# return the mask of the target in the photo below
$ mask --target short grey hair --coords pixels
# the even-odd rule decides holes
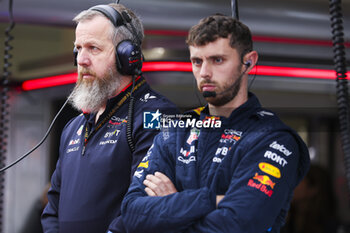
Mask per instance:
[[[125,11],[130,16],[131,20],[130,22],[125,24],[124,26],[114,27],[113,23],[109,20],[111,24],[111,37],[114,45],[117,46],[120,41],[126,40],[130,40],[136,42],[141,47],[142,42],[144,37],[144,29],[140,19],[136,15],[135,13],[121,4],[112,3],[108,5],[114,8],[120,14]],[[77,23],[84,21],[91,20],[98,15],[106,17],[103,13],[95,10],[88,9],[81,12],[73,18],[73,21]],[[134,33],[133,27],[136,31]]]

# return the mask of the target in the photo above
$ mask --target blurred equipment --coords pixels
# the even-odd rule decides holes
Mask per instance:
[[[238,20],[239,20],[238,4],[238,0],[231,0],[232,16],[234,18]]]
[[[11,75],[9,69],[11,66],[10,60],[11,56],[10,51],[12,47],[9,42],[15,38],[10,34],[15,25],[13,18],[13,9],[12,11],[13,1],[9,0],[9,12],[10,24],[8,28],[6,29],[5,34],[6,37],[5,40],[4,60],[3,73],[1,80],[0,93],[0,100],[1,98],[0,105],[0,167],[4,166],[6,160],[7,144],[8,134],[7,136],[9,112],[8,108],[9,106],[8,102],[9,96],[8,97],[9,85],[9,79]],[[4,196],[5,174],[0,172],[0,232],[3,232],[3,214]]]
[[[330,14],[332,33],[332,37],[335,69],[336,73],[337,91],[336,95],[337,95],[338,112],[339,118],[340,131],[342,142],[342,148],[344,155],[344,161],[346,173],[347,183],[349,194],[350,197],[350,128],[349,105],[348,86],[345,52],[344,40],[343,25],[343,18],[341,4],[341,0],[330,0]]]

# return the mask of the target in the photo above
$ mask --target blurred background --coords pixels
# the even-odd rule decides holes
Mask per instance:
[[[297,131],[308,145],[312,161],[312,167],[307,177],[296,190],[284,233],[319,232],[333,232],[337,233],[350,232],[349,193],[347,189],[343,153],[341,147],[337,107],[336,86],[333,57],[331,24],[328,1],[322,0],[238,0],[239,19],[252,30],[255,50],[259,52],[259,63],[250,76],[250,90],[260,98],[263,106],[272,109],[289,125]],[[75,69],[73,62],[74,25],[71,19],[80,11],[98,4],[106,4],[111,2],[98,0],[13,0],[13,18],[16,24],[9,34],[14,37],[10,39],[4,32],[10,25],[9,0],[0,0],[0,51],[8,51],[13,57],[5,57],[6,53],[0,54],[0,65],[9,74],[8,107],[0,113],[9,119],[7,130],[0,132],[0,138],[6,142],[5,154],[2,165],[11,163],[39,142],[74,85]],[[144,75],[152,87],[170,99],[179,106],[181,110],[187,110],[205,104],[204,100],[198,95],[193,75],[187,68],[189,64],[189,54],[185,41],[188,29],[202,18],[215,13],[232,14],[230,0],[121,0],[120,3],[133,10],[143,20],[146,36],[142,46],[145,57]],[[66,106],[45,143],[27,158],[4,173],[2,185],[0,225],[3,232],[10,233],[30,232],[31,225],[36,223],[35,219],[46,200],[43,196],[58,158],[59,139],[62,128],[69,119],[79,113]],[[349,69],[350,39],[350,0],[342,0],[342,7],[347,68]],[[161,67],[152,62],[162,62]]]

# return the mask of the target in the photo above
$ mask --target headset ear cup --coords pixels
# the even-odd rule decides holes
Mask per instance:
[[[142,55],[140,47],[136,44],[129,40],[123,40],[117,45],[116,50],[116,62],[117,70],[123,75],[139,75],[141,74],[142,62]]]
[[[122,65],[120,59],[120,57],[118,53],[118,46],[117,46],[115,51],[116,65],[117,71],[122,74]]]
[[[73,52],[74,62],[74,66],[77,66],[77,59],[78,51],[76,47],[74,47]]]

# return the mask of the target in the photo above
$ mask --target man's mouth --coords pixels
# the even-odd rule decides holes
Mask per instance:
[[[216,86],[214,84],[204,83],[206,84],[202,84],[201,87],[201,88],[203,92],[206,91],[210,92],[215,90]]]
[[[82,73],[81,76],[83,79],[89,79],[93,78],[93,75],[89,73]]]

